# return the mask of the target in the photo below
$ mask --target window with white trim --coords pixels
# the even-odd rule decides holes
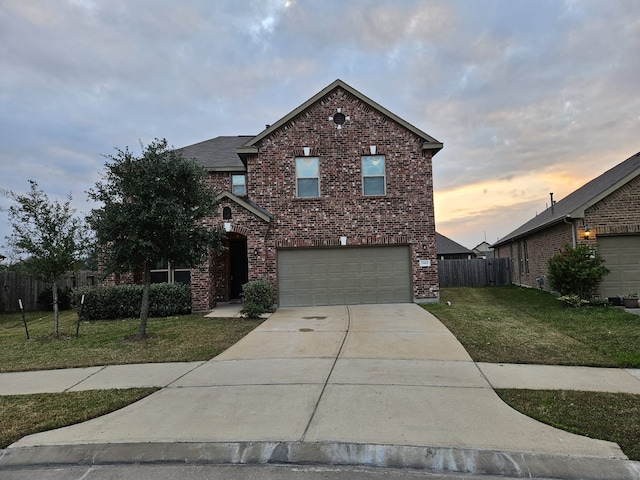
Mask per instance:
[[[190,284],[191,281],[190,276],[190,268],[181,267],[165,260],[162,260],[157,262],[155,266],[151,271],[151,283],[177,283]]]
[[[246,187],[246,174],[231,174],[232,186],[232,193],[237,196],[247,196]]]
[[[368,196],[385,195],[386,191],[385,160],[384,155],[362,156],[362,185],[363,195]]]
[[[296,196],[302,198],[315,197],[319,197],[319,157],[296,157]]]

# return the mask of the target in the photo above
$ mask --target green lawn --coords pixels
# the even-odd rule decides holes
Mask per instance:
[[[237,318],[206,318],[197,314],[165,318],[150,318],[147,329],[150,338],[140,341],[130,340],[138,332],[138,319],[88,322],[80,323],[79,338],[75,337],[77,315],[71,311],[61,312],[58,338],[53,336],[53,314],[49,312],[33,312],[25,314],[30,337],[27,341],[21,314],[0,314],[0,372],[5,372],[133,363],[209,360],[228,348],[260,324],[263,320],[252,320]],[[140,388],[121,390],[106,390],[49,394],[0,396],[0,448],[4,448],[23,436],[84,421],[114,411],[140,399],[158,389]]]
[[[53,314],[49,312],[33,312],[25,314],[31,339],[27,340],[21,316],[17,314],[0,314],[0,372],[81,367],[100,365],[158,362],[200,361],[212,358],[228,348],[260,324],[261,320],[214,318],[207,318],[198,314],[161,318],[150,318],[147,329],[148,338],[141,341],[129,340],[138,330],[138,319],[107,321],[81,322],[79,336],[75,338],[77,315],[71,311],[61,312],[59,338],[53,336]]]
[[[85,421],[124,407],[154,392],[156,388],[135,388],[118,390],[100,390],[47,394],[0,396],[0,448],[4,448],[23,437],[27,435],[49,430]]]
[[[590,437],[611,441],[619,444],[624,453],[632,460],[640,460],[640,395],[617,393],[571,391],[539,390],[500,389],[496,392],[507,403],[517,410],[537,420],[567,431]]]
[[[578,309],[569,308],[550,294],[537,290],[510,286],[481,288],[446,288],[441,290],[440,305],[425,305],[426,309],[434,314],[455,334],[475,361],[499,363],[522,363],[611,367],[640,367],[640,317],[614,307],[589,307]],[[514,408],[531,417],[559,428],[590,437],[616,442],[631,460],[640,460],[640,395],[591,392],[502,389],[496,392]]]
[[[521,363],[610,367],[640,367],[640,316],[627,313],[617,307],[589,307],[574,309],[557,300],[553,295],[538,290],[510,286],[504,287],[470,288],[442,288],[440,304],[424,306],[427,310],[437,316],[461,342],[475,361],[501,363]]]
[[[548,293],[511,286],[507,287],[441,289],[441,304],[424,306],[439,318],[461,341],[474,360],[487,362],[528,363],[640,368],[640,317],[612,307],[592,307],[572,311]],[[75,339],[75,312],[62,312],[59,338],[52,337],[53,321],[51,312],[27,313],[31,341],[27,340],[20,315],[0,315],[0,372],[127,363],[206,360],[223,351],[260,324],[261,320],[227,319],[209,319],[196,315],[149,320],[149,338],[143,341],[131,341],[126,338],[137,333],[138,319],[82,323],[79,338]],[[580,434],[617,442],[631,459],[640,460],[640,395],[553,391],[499,390],[499,394],[515,408],[536,419]],[[0,397],[0,448],[27,434],[81,421],[117,409],[150,393],[153,389],[126,390]]]

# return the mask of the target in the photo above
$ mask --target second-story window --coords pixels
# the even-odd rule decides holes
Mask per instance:
[[[362,156],[362,186],[364,195],[385,195],[386,188],[385,181],[385,159],[384,155],[374,155],[370,156]]]
[[[319,161],[318,157],[296,157],[296,191],[297,197],[319,197]]]
[[[246,175],[242,174],[234,174],[231,176],[232,182],[232,194],[239,196],[247,196],[246,187]]]

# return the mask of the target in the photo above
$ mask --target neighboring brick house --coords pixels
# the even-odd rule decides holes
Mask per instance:
[[[605,266],[611,271],[600,284],[599,293],[602,298],[623,296],[631,292],[640,292],[640,152],[596,178],[558,202],[553,202],[549,208],[494,244],[496,258],[510,257],[514,283],[526,286],[538,287],[538,278],[546,277],[548,260],[567,244],[572,245],[585,243],[597,250],[606,261]],[[543,288],[549,289],[547,281]]]
[[[185,158],[196,158],[209,172],[208,180],[220,199],[218,215],[208,220],[210,226],[223,226],[227,233],[225,243],[228,248],[222,255],[210,257],[201,267],[190,271],[194,311],[213,308],[217,302],[239,299],[243,283],[256,279],[268,279],[277,287],[277,302],[280,306],[437,301],[439,295],[433,198],[432,157],[443,147],[442,143],[398,117],[340,80],[336,81],[256,136],[219,137],[179,149]],[[180,269],[164,268],[157,271],[158,280],[175,278]]]
[[[439,260],[454,259],[470,259],[475,258],[474,252],[443,235],[436,232],[436,245],[437,255]]]

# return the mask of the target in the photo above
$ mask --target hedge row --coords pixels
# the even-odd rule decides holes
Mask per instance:
[[[106,320],[139,317],[143,287],[139,285],[123,285],[108,287],[85,287],[74,290],[74,303],[76,310],[80,311],[82,294],[85,297],[81,315],[82,320]],[[177,283],[173,284],[160,283],[150,285],[149,300],[149,317],[161,317],[191,313],[191,296],[189,286]]]

